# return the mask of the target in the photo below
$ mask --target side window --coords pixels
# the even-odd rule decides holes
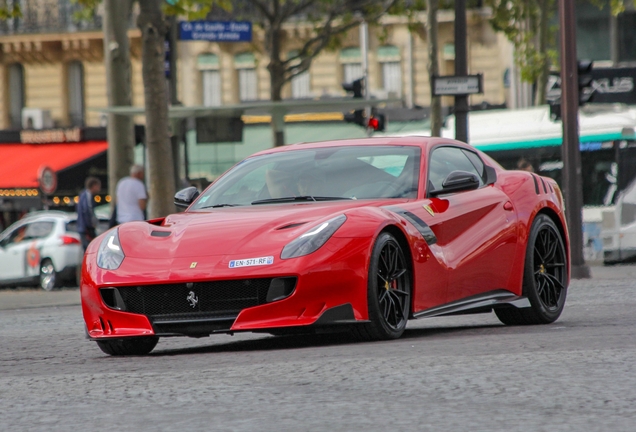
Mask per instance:
[[[467,150],[461,150],[468,158],[477,171],[481,179],[485,182],[486,178],[485,173],[485,167],[483,162],[479,156],[475,153]]]
[[[39,239],[47,237],[52,231],[54,226],[54,222],[48,221],[44,221],[40,222],[36,222],[28,224],[27,227],[25,237],[27,239]]]
[[[12,231],[9,235],[2,240],[2,246],[10,246],[14,244],[20,243],[21,241],[25,240],[25,236],[28,225],[23,225],[18,227]]]
[[[429,160],[429,166],[428,170],[429,174],[428,180],[429,184],[428,188],[434,190],[442,189],[442,183],[451,172],[458,170],[475,173],[480,178],[480,186],[483,185],[483,163],[481,163],[481,171],[474,165],[478,161],[473,162],[466,153],[472,153],[456,147],[438,147],[433,150]],[[475,157],[481,162],[475,153]]]

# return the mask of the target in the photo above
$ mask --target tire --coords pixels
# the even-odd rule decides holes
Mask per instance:
[[[532,307],[520,309],[512,307],[495,309],[495,313],[501,322],[508,325],[523,325],[548,324],[557,320],[563,311],[567,292],[567,265],[565,247],[560,232],[552,220],[546,215],[540,214],[535,219],[531,228],[527,246],[523,280],[523,296],[527,297]]]
[[[133,337],[122,339],[103,340],[97,341],[99,348],[105,353],[112,356],[122,356],[145,355],[149,354],[154,349],[158,342],[159,338],[151,336],[145,336],[143,337]]]
[[[58,276],[54,266],[51,260],[47,258],[42,261],[40,265],[39,280],[39,287],[46,291],[50,291],[59,286],[60,286]]]
[[[384,232],[376,239],[370,259],[367,294],[369,321],[371,322],[356,326],[353,330],[354,335],[358,338],[365,341],[380,340],[389,340],[399,338],[405,330],[410,311],[411,295],[411,277],[408,263],[400,245],[393,235]]]

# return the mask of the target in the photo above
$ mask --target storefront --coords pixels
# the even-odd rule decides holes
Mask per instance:
[[[56,210],[74,211],[78,193],[82,190],[86,177],[95,176],[101,180],[103,193],[95,197],[96,203],[105,203],[111,201],[108,195],[107,152],[106,128],[70,128],[62,129],[0,131],[0,230],[19,219],[24,213],[40,210]]]

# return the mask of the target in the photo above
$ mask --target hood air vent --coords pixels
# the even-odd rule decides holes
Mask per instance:
[[[301,222],[299,223],[294,223],[283,226],[278,228],[278,230],[281,230],[293,228],[306,224],[308,222]]]

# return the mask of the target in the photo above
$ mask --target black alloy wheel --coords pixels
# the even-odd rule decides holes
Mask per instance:
[[[547,324],[556,321],[562,312],[565,304],[568,277],[567,268],[567,256],[563,240],[560,232],[553,221],[547,215],[539,214],[533,223],[529,236],[526,254],[523,283],[523,295],[529,299],[531,307],[520,309],[508,308],[495,310],[498,317],[504,324],[518,325],[523,324]]]
[[[369,323],[358,326],[354,329],[358,337],[364,340],[382,340],[395,339],[401,336],[405,330],[409,315],[411,299],[411,280],[409,267],[403,249],[393,235],[385,232],[381,234],[375,242],[370,264],[368,280],[368,293]]]

